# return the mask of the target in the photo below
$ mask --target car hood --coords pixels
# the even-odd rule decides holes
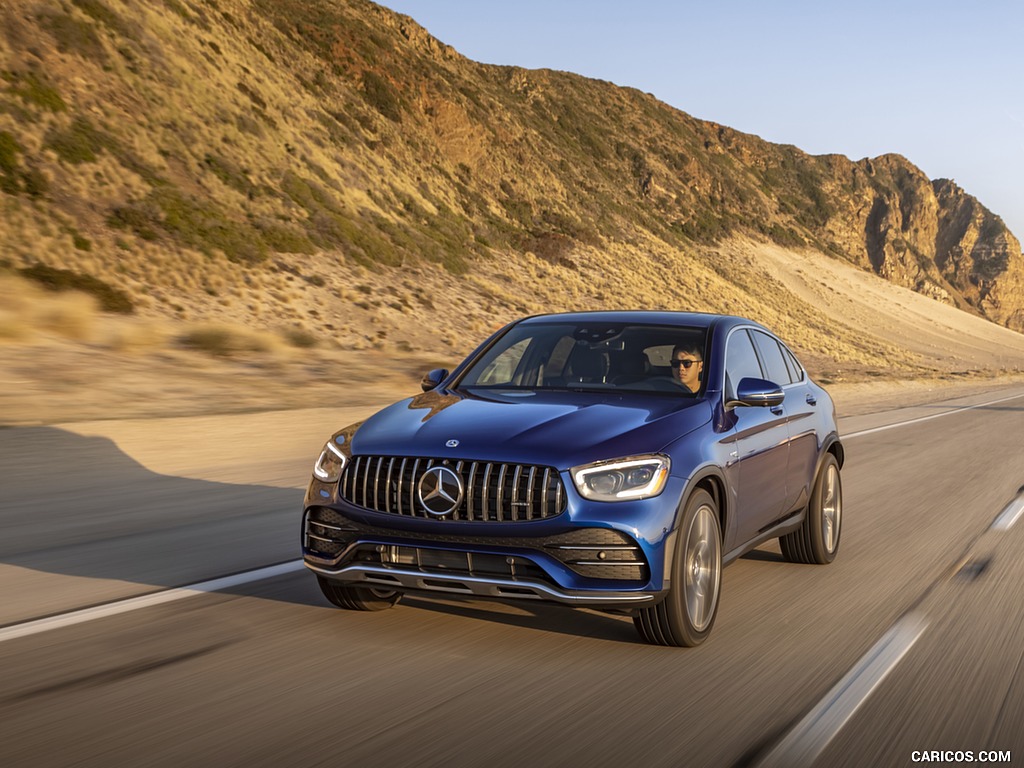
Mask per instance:
[[[711,409],[706,401],[681,397],[559,392],[504,391],[499,394],[440,393],[430,392],[396,403],[371,417],[359,427],[351,441],[353,454],[437,457],[545,465],[562,470],[590,462],[658,451],[711,419]]]

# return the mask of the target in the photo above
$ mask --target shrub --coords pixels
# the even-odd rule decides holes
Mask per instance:
[[[805,241],[795,229],[774,222],[765,232],[770,239],[775,243],[784,247],[797,247],[805,245]]]
[[[63,112],[67,111],[67,106],[57,90],[43,81],[32,71],[17,74],[12,90],[27,103],[33,104],[53,113]]]
[[[19,167],[19,155],[23,149],[11,133],[4,131],[0,131],[0,191],[15,195],[20,189],[17,174]]]
[[[41,197],[49,191],[49,181],[42,171],[36,168],[28,168],[21,176],[24,192],[30,196],[36,198]]]
[[[113,32],[124,37],[131,37],[129,28],[116,13],[99,0],[72,0],[72,3],[87,15],[96,21],[104,25]]]
[[[123,206],[114,209],[107,217],[107,224],[112,228],[132,231],[143,240],[150,241],[155,241],[159,237],[154,227],[159,225],[159,220],[149,207],[129,206]]]
[[[400,100],[394,88],[386,79],[371,71],[367,71],[363,76],[363,98],[382,115],[393,122],[401,122],[402,117]]]
[[[12,174],[17,170],[19,165],[18,156],[23,150],[12,134],[6,131],[0,131],[0,173],[5,174]]]
[[[270,249],[276,252],[285,253],[313,254],[317,252],[317,248],[305,233],[297,228],[273,223],[261,223],[256,225],[263,240]]]
[[[176,0],[164,0],[164,3],[170,10],[183,19],[187,21],[192,21],[192,16],[186,7]]]
[[[51,129],[44,138],[44,146],[53,149],[61,159],[72,164],[79,164],[96,161],[99,150],[113,148],[116,144],[112,138],[94,128],[87,119],[78,116],[67,129]]]
[[[568,258],[575,246],[574,242],[569,236],[551,232],[547,232],[529,238],[525,244],[525,249],[532,252],[540,258],[551,263],[571,267],[576,267]]]
[[[267,246],[251,227],[228,218],[217,208],[190,197],[186,197],[176,190],[167,189],[156,192],[156,200],[164,213],[163,228],[177,236],[180,241],[205,253],[210,253],[211,249],[219,249],[232,261],[254,264],[267,256]]]
[[[158,229],[162,229],[183,244],[210,255],[214,249],[221,250],[229,260],[244,263],[256,263],[267,256],[267,245],[259,232],[249,225],[228,218],[219,208],[183,194],[178,189],[162,187],[155,190],[143,202],[114,209],[108,217],[108,224],[113,228],[133,230],[141,239],[156,240]]]
[[[180,336],[178,340],[183,346],[221,357],[226,357],[243,353],[263,353],[275,351],[279,346],[272,335],[268,333],[255,331],[242,327],[225,324],[205,324],[194,327]]]
[[[249,194],[253,189],[253,185],[245,171],[229,160],[207,153],[204,157],[204,163],[211,172],[227,186],[243,194]]]
[[[294,347],[306,349],[316,347],[318,343],[317,337],[307,330],[298,328],[288,328],[281,331],[281,334],[290,345]]]
[[[59,51],[63,53],[76,53],[87,59],[105,62],[106,58],[105,49],[97,34],[93,24],[72,17],[66,14],[49,13],[39,15],[40,23],[53,34]]]
[[[55,268],[40,264],[17,270],[21,275],[52,291],[61,291],[76,290],[91,295],[98,300],[103,311],[115,313],[129,314],[134,311],[133,303],[127,294],[95,277],[74,272],[70,270]]]
[[[732,230],[727,216],[718,217],[709,211],[701,211],[688,221],[680,225],[676,225],[683,235],[692,241],[704,244],[713,244],[725,237]]]

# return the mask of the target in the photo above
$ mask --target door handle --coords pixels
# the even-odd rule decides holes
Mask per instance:
[[[783,406],[774,406],[769,409],[773,414],[778,415],[783,415]]]
[[[806,402],[810,405],[816,405],[817,400],[816,399],[813,394],[807,394],[806,397]]]

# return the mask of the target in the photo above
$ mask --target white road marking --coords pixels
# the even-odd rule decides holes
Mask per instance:
[[[1024,496],[1019,496],[1012,501],[1007,506],[999,515],[991,526],[992,530],[1005,531],[1009,530],[1021,517],[1024,512]]]
[[[1024,397],[1024,393],[970,406],[962,407],[936,414],[916,418],[905,421],[860,431],[840,436],[843,441],[857,437],[934,419],[946,416],[992,405]]]
[[[300,570],[304,567],[301,559],[189,585],[122,600],[89,608],[77,610],[41,619],[29,621],[0,628],[0,642],[31,635],[183,599],[199,594],[220,591],[248,583],[272,578]]]
[[[810,765],[820,756],[830,742],[921,636],[927,627],[927,621],[922,615],[908,614],[889,630],[853,668],[783,739],[758,765],[758,768],[787,768]]]

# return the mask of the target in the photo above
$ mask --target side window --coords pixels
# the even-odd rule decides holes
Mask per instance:
[[[784,344],[780,344],[787,362],[790,368],[792,381],[797,382],[803,381],[805,377],[804,370],[793,354]]]
[[[530,337],[526,338],[505,350],[486,367],[475,384],[482,385],[498,385],[511,383],[517,368],[531,341]]]
[[[767,379],[781,386],[792,384],[783,354],[778,342],[773,338],[759,331],[751,331],[752,335],[756,341],[758,350],[767,369]]]
[[[733,333],[729,338],[726,353],[726,373],[725,392],[727,400],[735,398],[736,388],[741,379],[749,377],[754,378],[763,378],[763,374],[752,343],[746,330],[740,330]]]

